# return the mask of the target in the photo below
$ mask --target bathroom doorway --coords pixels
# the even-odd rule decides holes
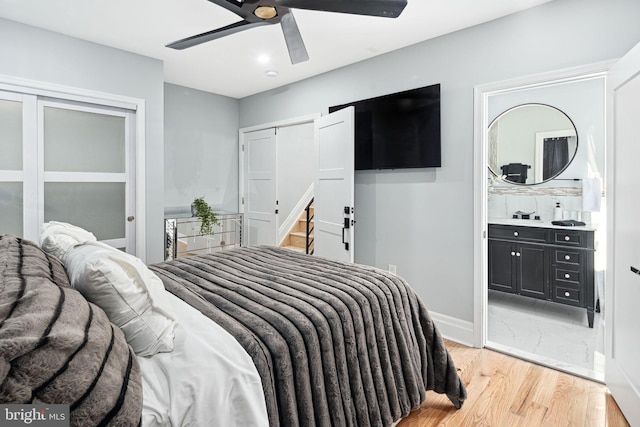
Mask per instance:
[[[605,76],[609,62],[527,78],[476,87],[476,141],[480,151],[476,156],[477,175],[476,200],[476,226],[481,232],[476,239],[476,281],[476,325],[483,325],[475,331],[477,344],[577,375],[604,382],[604,270],[606,255],[606,215],[603,194],[605,175]],[[540,274],[540,295],[530,292],[521,292],[520,283],[505,291],[489,284],[489,271],[491,230],[504,226],[511,232],[517,227],[527,230],[536,230],[542,236],[552,236],[564,228],[552,224],[558,202],[561,217],[584,225],[571,230],[585,230],[585,236],[593,235],[593,248],[586,247],[577,254],[593,254],[593,266],[581,271],[584,275],[593,274],[593,327],[589,327],[586,290],[591,289],[591,285],[562,288],[564,277],[555,277],[560,270],[551,240],[537,242],[540,255],[533,269]],[[525,105],[545,106],[559,111],[568,117],[578,140],[575,152],[565,156],[568,161],[549,176],[535,171],[543,169],[536,162],[536,134],[566,133],[560,137],[571,137],[567,124],[540,124],[540,114],[528,115],[527,122],[503,123],[497,126],[489,126],[507,111],[519,110],[517,114],[526,113]],[[516,171],[516,164],[519,172],[530,170],[526,180],[509,180],[503,170]],[[503,141],[510,146],[501,150],[493,144],[498,135],[508,136]],[[525,258],[515,260],[522,252],[516,249],[506,254],[514,253],[514,267]],[[492,266],[501,265],[494,254]],[[525,133],[527,126],[535,127],[535,131]],[[569,302],[561,303],[565,293]],[[580,296],[574,296],[574,291],[581,291]]]

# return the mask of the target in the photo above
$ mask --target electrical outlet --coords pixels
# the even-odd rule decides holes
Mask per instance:
[[[396,265],[392,264],[389,264],[389,272],[393,274],[396,274]]]

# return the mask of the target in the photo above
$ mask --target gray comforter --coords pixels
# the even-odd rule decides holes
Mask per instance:
[[[163,281],[167,289],[227,329],[241,344],[252,358],[262,379],[270,426],[387,426],[420,406],[427,389],[446,394],[458,408],[466,397],[466,391],[438,332],[423,305],[408,284],[399,277],[375,268],[338,262],[272,247],[234,249],[213,254],[180,259],[154,265],[152,269]]]

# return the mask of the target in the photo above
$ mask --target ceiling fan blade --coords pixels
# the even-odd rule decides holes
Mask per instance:
[[[290,11],[282,17],[280,22],[292,64],[308,61],[309,57],[303,41],[293,14]]]
[[[248,18],[247,17],[247,12],[241,8],[242,4],[237,2],[233,0],[207,0],[210,2],[220,6],[234,13],[244,19]]]
[[[240,21],[230,25],[179,40],[166,45],[167,47],[179,50],[185,49],[191,47],[229,35],[255,27],[264,25],[268,25],[271,23],[264,21],[252,22],[244,21]]]
[[[322,11],[343,13],[365,15],[395,18],[399,16],[407,4],[407,0],[275,0],[277,5],[292,8]]]

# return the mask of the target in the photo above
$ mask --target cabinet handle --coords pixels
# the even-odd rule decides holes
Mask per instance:
[[[516,254],[517,257],[520,257],[521,255],[520,251],[519,253],[518,251]]]
[[[565,236],[564,240],[566,241],[570,241],[570,236]]]
[[[513,233],[515,237],[516,237],[520,234],[516,231],[513,232],[515,233]]]
[[[511,256],[515,256],[515,252],[513,250],[511,253]]]
[[[566,273],[565,276],[566,279],[569,279],[571,277],[570,274]]]
[[[572,258],[568,255],[565,255],[565,260],[569,260]]]
[[[567,297],[571,296],[570,295],[570,292],[566,292],[563,294]]]

